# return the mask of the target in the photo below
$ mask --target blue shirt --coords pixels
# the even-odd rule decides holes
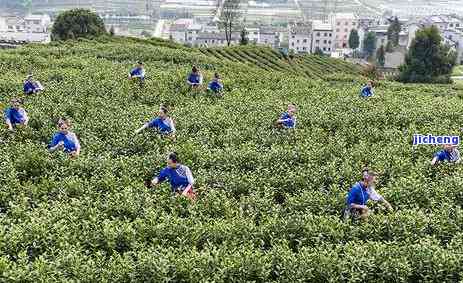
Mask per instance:
[[[179,164],[175,169],[170,167],[166,167],[161,171],[157,177],[159,182],[163,182],[167,179],[170,183],[173,192],[179,191],[183,191],[188,185],[193,185],[194,181],[190,170],[187,166]]]
[[[164,134],[168,134],[174,131],[175,129],[172,121],[171,118],[167,118],[163,119],[161,117],[157,117],[149,122],[148,127],[153,128],[155,128],[160,132]]]
[[[16,124],[20,124],[24,123],[27,117],[27,115],[26,111],[22,108],[16,109],[12,107],[5,109],[4,114],[5,120],[9,120],[12,125]]]
[[[131,76],[134,77],[136,76],[141,78],[143,79],[145,75],[145,72],[143,68],[137,67],[133,69],[132,69],[130,73]]]
[[[448,151],[444,150],[442,150],[438,152],[433,156],[437,157],[438,162],[439,161],[443,161],[448,160],[446,161],[451,161],[451,155]]]
[[[361,92],[361,96],[364,97],[369,97],[373,95],[372,89],[367,86],[366,86],[362,88]]]
[[[369,198],[369,194],[366,188],[363,187],[360,182],[357,182],[351,189],[348,194],[347,199],[347,203],[348,207],[351,207],[351,204],[364,205],[366,204]]]
[[[223,87],[223,86],[219,81],[215,80],[214,80],[210,82],[208,86],[209,89],[215,92],[218,92],[222,91]]]
[[[296,123],[296,118],[295,116],[291,117],[288,112],[284,112],[286,113],[283,113],[280,119],[284,121],[282,123],[285,128],[294,128]]]
[[[201,84],[201,77],[200,73],[190,73],[190,75],[188,77],[188,82],[190,82],[192,84]]]
[[[24,84],[24,93],[27,94],[31,94],[35,92],[37,88],[35,84],[34,83],[30,81],[26,81]]]
[[[48,146],[48,148],[54,147],[54,146],[58,145],[59,141],[64,143],[64,151],[68,153],[78,150],[76,149],[81,146],[77,137],[74,133],[70,132],[69,131],[66,135],[60,132],[58,132],[54,134],[54,135],[51,142]]]

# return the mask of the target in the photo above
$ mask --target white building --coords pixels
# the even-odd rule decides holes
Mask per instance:
[[[370,27],[368,31],[370,32],[374,32],[376,36],[376,48],[380,48],[380,47],[382,44],[385,48],[386,46],[388,41],[387,36],[388,25],[377,25],[379,26],[371,27]],[[362,46],[362,41],[361,44]]]
[[[463,64],[463,32],[454,30],[445,30],[442,34],[445,43],[446,43],[452,46],[455,50],[457,54],[457,64]]]
[[[352,29],[358,29],[358,20],[356,16],[352,13],[331,13],[328,18],[330,22],[335,30],[335,48],[348,48],[348,40],[350,33]]]
[[[246,27],[247,35],[248,39],[250,43],[254,43],[257,44],[259,40],[259,28],[255,27]]]
[[[455,29],[460,28],[463,24],[459,19],[450,16],[444,15],[435,15],[427,17],[426,17],[422,19],[421,23],[425,26],[431,26],[433,25],[437,27],[441,32],[450,29]]]
[[[198,24],[193,24],[189,26],[186,31],[186,42],[190,44],[195,44],[195,43],[197,40],[198,34],[203,31],[203,29],[202,25]]]
[[[261,27],[259,30],[259,35],[258,39],[257,44],[269,46],[273,48],[278,48],[280,45],[280,34],[276,29],[268,27]]]
[[[318,50],[323,51],[321,52],[329,54],[335,50],[335,37],[332,25],[329,23],[325,23],[321,21],[312,21],[312,37],[311,52],[314,53]]]
[[[298,25],[291,26],[289,32],[288,38],[289,42],[289,49],[297,53],[310,53],[311,47],[311,24],[296,24]]]
[[[188,27],[182,24],[174,24],[170,26],[169,30],[169,34],[171,39],[178,43],[186,43],[187,38],[186,34],[187,28]]]
[[[7,29],[7,27],[6,18],[2,17],[0,17],[0,32],[6,31]]]
[[[50,35],[49,30],[51,23],[51,18],[47,15],[31,15],[33,16],[28,16],[24,19],[16,17],[0,18],[0,40],[13,41],[38,42],[42,42],[45,43],[50,42]]]
[[[46,15],[29,15],[24,18],[24,23],[25,29],[27,32],[38,33],[47,33],[49,30],[51,24],[51,20],[50,16]]]

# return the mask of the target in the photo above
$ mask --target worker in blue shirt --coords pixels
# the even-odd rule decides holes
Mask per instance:
[[[43,87],[42,84],[38,81],[34,80],[33,75],[31,74],[29,74],[26,79],[24,83],[23,89],[25,94],[28,95],[37,93],[45,89]]]
[[[145,71],[143,62],[139,61],[137,66],[130,71],[129,75],[129,79],[138,79],[142,82],[144,81],[145,77]]]
[[[140,128],[135,131],[136,135],[142,131],[147,128],[151,128],[155,129],[160,133],[168,136],[172,138],[175,138],[175,124],[172,118],[168,116],[168,111],[167,107],[163,106],[160,107],[160,108],[158,117],[154,118],[150,122],[146,123]]]
[[[296,109],[295,105],[291,104],[287,106],[289,107],[288,108],[287,111],[283,113],[279,119],[277,121],[277,127],[282,128],[288,129],[292,129],[295,128],[296,124],[296,117],[295,112],[296,114]]]
[[[187,79],[187,83],[191,88],[195,89],[199,89],[201,86],[203,82],[203,77],[201,73],[197,67],[195,66],[192,67],[192,72],[188,75]]]
[[[350,190],[347,196],[346,203],[346,207],[344,211],[344,219],[351,217],[365,219],[370,215],[370,211],[367,205],[368,200],[377,201],[381,202],[390,210],[392,210],[392,206],[379,194],[375,190],[374,186],[375,186],[377,174],[374,172],[368,170],[364,170],[362,174],[362,181],[356,183]]]
[[[74,158],[79,156],[81,149],[80,143],[75,133],[69,131],[71,125],[69,120],[65,119],[60,119],[58,123],[59,132],[55,133],[50,144],[48,146],[49,152],[53,152],[59,149],[62,149],[72,157]]]
[[[442,150],[438,151],[434,156],[431,162],[431,165],[435,165],[441,162],[447,161],[451,163],[460,163],[461,159],[460,160],[460,155],[456,145],[451,145],[447,144],[449,145],[444,145]]]
[[[367,85],[362,88],[360,96],[361,95],[363,97],[369,97],[373,96],[373,83],[372,81],[368,81]]]
[[[172,192],[178,195],[182,195],[187,197],[191,199],[195,199],[195,193],[193,189],[194,180],[190,169],[186,166],[179,163],[177,152],[173,152],[168,155],[167,160],[167,167],[161,170],[159,174],[148,184],[148,188],[149,187],[155,186],[167,180],[168,180],[171,186]]]
[[[21,107],[21,100],[17,98],[15,98],[11,100],[11,107],[5,109],[4,114],[5,123],[10,131],[13,131],[16,126],[19,125],[27,126],[29,119],[27,113],[24,108]]]
[[[218,73],[215,73],[214,76],[213,80],[209,83],[208,88],[208,90],[214,93],[214,94],[221,95],[223,90],[223,85],[220,80],[220,77]]]

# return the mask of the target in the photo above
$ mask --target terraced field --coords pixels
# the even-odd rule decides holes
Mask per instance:
[[[358,67],[342,60],[311,55],[297,55],[292,59],[270,48],[242,47],[230,47],[228,48],[209,48],[200,49],[201,52],[207,56],[212,56],[220,60],[224,60],[260,68],[267,71],[282,72],[289,73],[298,76],[303,76],[316,79],[320,78],[325,79],[334,74],[343,75],[358,75],[360,71]]]

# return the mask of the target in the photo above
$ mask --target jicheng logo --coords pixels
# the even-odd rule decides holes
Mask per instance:
[[[460,136],[435,136],[430,134],[426,135],[415,134],[414,136],[413,134],[413,145],[443,145],[447,144],[452,145],[459,145]]]

